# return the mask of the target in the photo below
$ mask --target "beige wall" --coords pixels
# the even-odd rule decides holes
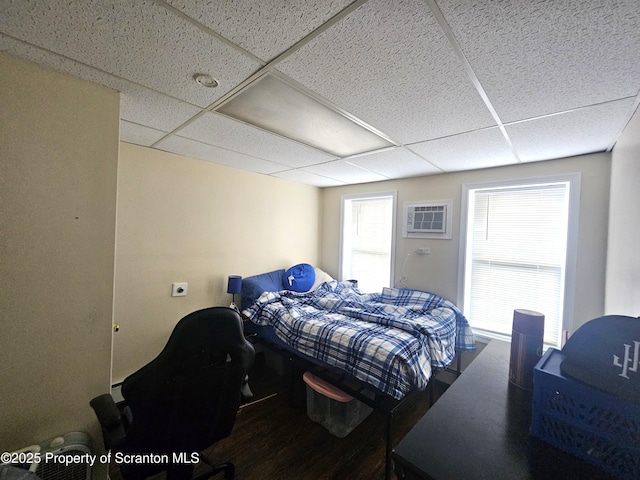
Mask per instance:
[[[115,322],[121,326],[114,339],[113,382],[119,381],[156,356],[164,345],[176,322],[189,312],[214,305],[230,305],[231,297],[226,291],[228,274],[248,276],[304,262],[316,264],[318,260],[320,189],[308,186],[129,144],[121,143],[118,188],[115,300]],[[175,282],[188,282],[187,297],[171,297],[171,285]]]
[[[640,110],[638,110],[614,147],[612,155],[611,193],[606,292],[606,313],[634,316],[640,316],[640,190],[638,184],[640,180]]]
[[[408,287],[430,291],[456,302],[458,297],[458,265],[460,226],[460,203],[463,184],[508,179],[581,172],[581,194],[574,317],[570,322],[573,330],[586,321],[602,314],[604,309],[604,294],[610,166],[610,154],[603,153],[558,160],[463,172],[325,189],[323,196],[323,211],[321,265],[334,276],[338,275],[341,195],[346,194],[396,190],[398,195],[398,218],[397,225],[395,275],[396,281],[400,278],[403,263],[407,260],[404,273]],[[404,202],[409,202],[453,199],[453,236],[452,240],[436,239],[403,239],[401,217]],[[431,254],[423,256],[412,254],[418,247],[431,247]]]
[[[97,433],[97,423],[88,403],[92,397],[108,391],[110,379],[111,338],[119,115],[119,97],[115,92],[0,54],[0,229],[0,314],[2,329],[0,344],[2,399],[0,422],[0,451],[16,449],[74,430]]]

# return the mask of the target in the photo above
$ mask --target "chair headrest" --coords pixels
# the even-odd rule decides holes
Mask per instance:
[[[126,378],[122,385],[122,394],[131,406],[138,397],[146,397],[150,390],[164,391],[164,385],[185,368],[192,368],[203,365],[208,361],[224,364],[228,358],[232,364],[240,364],[246,371],[254,361],[254,348],[244,337],[241,317],[236,310],[226,307],[211,307],[191,313],[180,320],[176,325],[165,346],[158,356],[146,365]]]

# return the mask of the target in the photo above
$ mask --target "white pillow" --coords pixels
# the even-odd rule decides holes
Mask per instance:
[[[315,281],[310,290],[311,291],[315,290],[321,284],[325,282],[329,282],[334,280],[332,276],[317,267],[314,267],[315,273]]]

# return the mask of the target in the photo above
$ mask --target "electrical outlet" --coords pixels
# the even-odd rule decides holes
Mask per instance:
[[[172,286],[172,296],[176,297],[179,296],[185,296],[187,295],[188,285],[187,283],[173,283]]]

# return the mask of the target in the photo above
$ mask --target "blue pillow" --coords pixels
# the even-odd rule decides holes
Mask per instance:
[[[310,290],[315,281],[315,271],[312,265],[304,263],[294,265],[285,271],[282,277],[282,286],[286,289],[297,292],[306,292]]]
[[[243,309],[247,308],[259,298],[264,291],[277,292],[282,290],[282,278],[284,274],[284,269],[281,269],[270,272],[254,276],[244,278],[242,281],[241,300],[241,308]]]

